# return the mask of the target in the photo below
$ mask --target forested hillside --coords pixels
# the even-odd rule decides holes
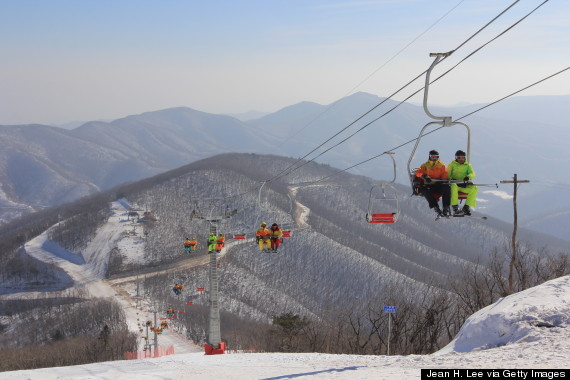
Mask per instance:
[[[5,225],[1,228],[4,287],[12,293],[33,290],[45,291],[45,285],[61,277],[60,270],[35,261],[17,248],[50,226],[50,239],[85,258],[85,264],[105,268],[113,281],[129,275],[131,283],[137,274],[144,293],[160,310],[192,300],[192,317],[188,325],[178,327],[197,343],[205,342],[208,322],[208,270],[206,265],[188,266],[182,244],[186,237],[197,237],[200,247],[191,257],[209,257],[204,248],[211,225],[206,220],[192,217],[198,212],[204,216],[229,215],[216,227],[227,236],[226,246],[219,255],[220,301],[222,316],[222,337],[237,349],[254,346],[259,350],[320,350],[348,353],[378,353],[385,349],[386,318],[382,318],[382,305],[398,305],[400,312],[394,332],[394,350],[401,353],[432,352],[450,340],[468,315],[505,295],[512,225],[493,219],[457,218],[436,221],[424,198],[411,197],[408,187],[395,185],[400,209],[374,210],[400,213],[396,224],[368,224],[365,219],[371,188],[376,182],[370,178],[343,173],[327,165],[309,163],[278,180],[266,182],[273,174],[284,171],[297,160],[277,156],[249,154],[225,154],[206,159],[148,179],[122,186],[70,204],[53,208]],[[109,215],[109,202],[122,198],[139,211],[153,217],[140,222],[144,247],[141,260],[129,261],[117,244],[112,244],[108,263],[97,263],[84,251]],[[564,243],[540,234],[521,230],[514,289],[519,290],[569,272],[568,258]],[[260,252],[252,235],[261,221],[278,224],[292,232],[277,253]],[[294,317],[311,341],[289,339],[287,344],[268,339],[276,334],[272,326]],[[172,295],[173,284],[184,284],[186,291],[179,297]],[[232,235],[245,232],[246,240],[232,240]],[[362,333],[370,338],[362,342]]]
[[[202,220],[190,218],[191,212],[201,207],[201,213],[209,212],[208,203],[238,211],[233,217],[222,222],[221,229],[228,236],[238,233],[246,233],[251,237],[261,221],[278,223],[293,229],[293,237],[286,239],[279,254],[261,253],[253,240],[231,244],[221,261],[221,289],[223,309],[244,316],[267,320],[271,315],[288,311],[318,315],[324,310],[344,308],[355,302],[361,306],[369,300],[381,297],[386,290],[405,283],[436,284],[444,289],[449,286],[448,276],[457,274],[469,263],[478,262],[487,263],[495,250],[506,258],[512,229],[510,225],[493,219],[485,220],[467,218],[435,221],[424,199],[410,197],[408,188],[397,186],[401,215],[396,225],[372,225],[365,222],[370,188],[375,182],[368,178],[342,173],[322,182],[312,182],[335,173],[335,168],[312,163],[279,181],[267,183],[260,193],[261,181],[291,164],[295,160],[272,156],[227,154],[188,165],[188,171],[130,196],[129,200],[146,209],[153,210],[160,221],[148,230],[146,250],[149,261],[171,261],[182,255],[182,241],[189,236],[196,236],[204,247],[210,225]],[[202,267],[189,272],[172,274],[166,281],[181,281],[193,288],[207,284],[207,271]],[[564,246],[538,234],[525,232],[524,239],[535,249],[550,244],[555,253]],[[295,223],[294,214],[299,215],[301,205],[308,208],[307,226]],[[163,290],[165,298],[170,288],[164,284]],[[204,198],[222,198],[218,203]],[[292,204],[286,194],[292,195]]]

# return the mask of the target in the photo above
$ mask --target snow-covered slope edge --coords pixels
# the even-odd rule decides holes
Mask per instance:
[[[498,347],[523,342],[531,342],[564,336],[567,340],[570,336],[570,276],[565,276],[515,294],[502,298],[471,316],[464,324],[454,340],[435,354],[440,355],[452,352],[468,352]]]
[[[379,355],[339,355],[316,353],[242,353],[210,356],[199,353],[177,354],[154,359],[106,362],[83,365],[7,372],[2,373],[2,379],[23,379],[38,380],[70,378],[77,379],[82,378],[129,379],[136,380],[149,378],[174,379],[275,379],[298,378],[349,380],[371,380],[384,379],[399,380],[420,379],[422,369],[431,369],[436,375],[438,369],[481,369],[486,373],[496,369],[498,375],[515,373],[505,369],[546,369],[535,373],[537,377],[552,378],[565,373],[553,370],[567,368],[570,361],[570,330],[566,328],[570,315],[568,304],[570,292],[570,276],[565,276],[505,298],[477,312],[466,322],[456,340],[442,350],[432,355],[389,356]],[[549,329],[536,326],[532,321],[561,321],[557,326]],[[482,348],[460,353],[470,341],[472,346]],[[487,325],[478,325],[475,321],[487,321]],[[492,324],[500,325],[502,330],[495,329]]]

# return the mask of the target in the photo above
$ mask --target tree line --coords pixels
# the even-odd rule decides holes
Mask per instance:
[[[252,352],[317,352],[337,354],[385,355],[390,345],[390,355],[429,354],[441,349],[453,339],[467,318],[477,311],[508,295],[507,276],[510,257],[509,246],[493,251],[487,265],[479,263],[465,264],[459,274],[450,275],[446,284],[434,282],[419,286],[409,282],[386,285],[378,290],[378,297],[363,301],[355,300],[334,308],[321,310],[316,317],[304,315],[294,312],[284,312],[273,314],[269,321],[252,320],[221,312],[222,338],[229,350]],[[527,245],[521,243],[518,254],[519,260],[516,267],[516,292],[521,291],[559,277],[570,274],[570,263],[568,253],[551,254],[542,249],[539,254]],[[174,326],[199,345],[205,344],[208,325],[208,308],[203,305],[189,307],[183,317],[174,322]],[[155,277],[156,286],[147,285],[151,294],[161,298],[165,304],[176,304],[176,298],[165,299],[159,284],[163,279]],[[385,305],[397,306],[397,312],[391,315],[391,323],[388,327],[388,314],[382,310]]]
[[[27,301],[14,302],[2,301],[2,315],[10,316],[14,325],[2,326],[0,355],[3,359],[0,363],[0,371],[5,371],[84,364],[95,362],[124,359],[125,351],[137,351],[138,335],[128,330],[126,319],[122,306],[114,300],[100,299],[84,299],[82,292],[77,290],[64,293],[59,297],[38,296]]]

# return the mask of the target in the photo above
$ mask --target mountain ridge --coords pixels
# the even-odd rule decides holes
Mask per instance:
[[[301,102],[247,123],[226,115],[209,114],[185,106],[128,116],[111,122],[89,122],[71,131],[47,126],[0,126],[0,140],[4,145],[0,157],[6,163],[0,170],[2,189],[0,193],[0,221],[6,221],[31,209],[38,209],[70,200],[129,181],[135,181],[207,157],[226,152],[274,153],[292,157],[303,156],[339,128],[345,127],[358,116],[387,100],[371,94],[357,93],[326,106],[308,102]],[[487,109],[479,116],[473,116],[472,163],[482,183],[497,183],[520,169],[519,176],[531,176],[531,184],[520,193],[521,199],[538,195],[559,176],[550,173],[554,161],[564,148],[563,143],[570,135],[556,124],[560,118],[553,118],[554,128],[546,117],[550,113],[546,111],[535,117],[543,122],[532,122],[522,125],[517,121],[499,121],[486,118]],[[405,103],[378,122],[373,121],[386,112],[385,107],[394,107],[398,102],[390,100],[354,124],[351,128],[363,128],[362,132],[317,160],[341,168],[353,166],[355,162],[403,144],[415,137],[426,120],[421,107]],[[463,132],[445,133],[424,136],[412,164],[418,166],[425,149],[440,146],[446,162],[453,151],[465,144]],[[383,159],[374,164],[361,165],[352,169],[356,173],[383,179],[392,177],[391,168]],[[508,202],[481,191],[482,207],[495,210],[498,217],[509,220],[511,213]],[[410,153],[409,147],[403,147],[403,152],[397,152],[398,183],[406,183],[405,160]],[[553,191],[552,207],[570,207],[570,200]],[[22,179],[30,166],[42,180],[40,185]],[[513,99],[506,112],[519,104],[537,103],[541,96],[529,99]],[[516,114],[515,120],[529,113],[531,107],[526,107]],[[539,154],[541,160],[528,160],[528,151]],[[330,141],[329,146],[346,137],[347,132]],[[534,219],[521,208],[521,219]],[[456,113],[456,109],[433,108],[438,111]],[[493,113],[501,114],[501,104],[488,109],[500,108]],[[548,225],[560,224],[560,219],[553,219]],[[21,212],[9,208],[21,204]],[[501,161],[493,158],[499,153],[503,155]],[[558,237],[568,237],[566,233],[557,232]],[[536,135],[536,128],[541,128],[541,136]],[[539,148],[548,145],[549,151]],[[561,102],[568,97],[560,96]]]

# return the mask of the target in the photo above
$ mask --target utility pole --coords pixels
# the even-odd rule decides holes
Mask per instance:
[[[503,180],[499,183],[514,183],[513,199],[514,217],[514,223],[511,244],[512,253],[509,267],[508,286],[509,286],[508,291],[509,295],[513,293],[513,284],[514,268],[516,261],[516,245],[517,223],[517,185],[520,183],[529,183],[529,180],[517,180],[517,174],[515,173],[512,180]]]

